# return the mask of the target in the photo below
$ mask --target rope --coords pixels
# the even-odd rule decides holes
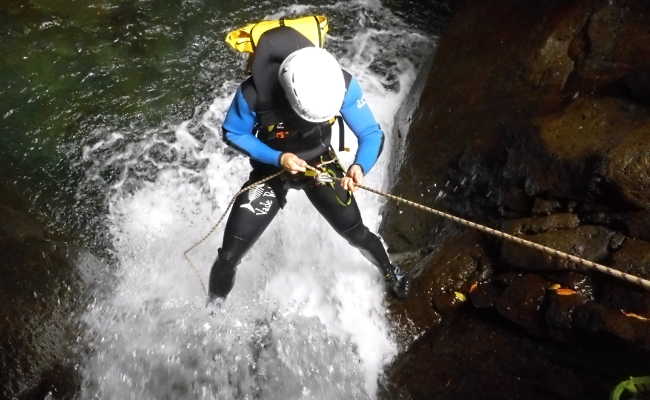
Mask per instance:
[[[534,248],[543,252],[554,256],[583,266],[589,269],[594,269],[603,273],[642,287],[646,290],[650,291],[650,280],[644,279],[640,277],[617,270],[598,263],[557,250],[534,242],[487,227],[423,205],[391,194],[382,192],[362,185],[356,184],[355,186],[362,189],[413,207],[439,216],[492,235],[529,247]],[[341,179],[333,177],[336,181]]]
[[[576,256],[488,227],[423,205],[392,194],[383,192],[360,184],[355,184],[356,187],[393,200],[399,203],[403,203],[418,209],[444,218],[494,236],[517,243],[526,247],[534,248],[542,252],[587,268],[595,270],[641,287],[646,290],[650,291],[650,280],[626,273],[586,259]],[[184,252],[184,256],[193,269],[200,281],[204,292],[208,294],[207,290],[196,267],[189,258],[188,253],[207,240],[210,235],[215,231],[239,195],[259,185],[284,173],[282,170],[243,188],[235,194],[224,212],[216,223],[206,235]],[[335,158],[314,167],[308,165],[306,169],[312,173],[308,175],[314,177],[318,182],[339,181],[343,180],[320,168],[338,160]]]

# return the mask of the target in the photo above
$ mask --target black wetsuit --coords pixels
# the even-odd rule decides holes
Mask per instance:
[[[338,183],[333,186],[316,184],[314,179],[305,177],[290,179],[279,177],[239,195],[234,204],[226,225],[222,247],[210,274],[210,292],[212,297],[226,297],[233,285],[236,267],[245,253],[256,241],[283,205],[287,191],[291,188],[302,189],[314,206],[336,231],[352,245],[360,249],[365,256],[374,264],[380,267],[390,267],[390,262],[379,238],[368,230],[362,221],[359,209],[354,198]],[[262,178],[254,169],[249,180],[244,186],[248,185]],[[339,176],[345,175],[341,168],[337,166],[336,171]]]
[[[286,202],[286,194],[289,189],[303,190],[316,209],[323,215],[330,225],[352,245],[361,250],[365,257],[380,268],[384,274],[393,272],[393,268],[379,238],[368,230],[362,221],[359,209],[353,196],[339,185],[319,185],[313,178],[286,173],[244,193],[236,199],[226,225],[222,246],[211,270],[209,288],[211,298],[225,298],[233,287],[236,268],[248,249],[252,246]],[[277,71],[284,58],[294,51],[312,44],[296,31],[286,26],[266,32],[259,41],[252,68],[254,76],[241,86],[246,103],[255,110],[257,137],[273,149],[282,152],[290,151],[314,165],[324,159],[330,160],[334,155],[329,145],[330,123],[314,124],[300,119],[289,106],[277,81]],[[243,187],[279,171],[279,166],[261,162],[251,157],[252,171],[248,180]],[[274,130],[264,128],[278,126],[289,131],[289,140],[281,140],[273,135]],[[345,173],[339,164],[329,164],[341,178]],[[230,144],[248,154],[246,150],[226,138]],[[356,105],[360,108],[365,107],[365,103]],[[376,153],[381,151],[380,145]]]

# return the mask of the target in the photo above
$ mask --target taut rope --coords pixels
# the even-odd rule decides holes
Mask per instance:
[[[455,222],[478,230],[498,237],[502,239],[509,240],[527,247],[531,247],[551,255],[583,266],[589,269],[594,269],[603,273],[642,287],[646,290],[650,291],[650,280],[646,279],[611,268],[604,265],[551,248],[516,236],[487,227],[423,205],[409,200],[362,185],[357,184],[356,187],[393,200],[399,203],[403,203],[426,212],[451,220]],[[342,178],[332,177],[331,180],[340,181]]]

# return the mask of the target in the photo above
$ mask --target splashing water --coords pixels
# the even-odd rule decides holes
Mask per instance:
[[[206,308],[203,288],[181,254],[207,232],[248,176],[248,160],[224,146],[219,129],[238,82],[224,79],[210,104],[198,108],[195,117],[174,126],[140,131],[97,131],[83,151],[90,181],[100,181],[109,169],[114,178],[109,184],[109,225],[117,267],[110,295],[94,302],[84,316],[93,350],[82,369],[84,381],[80,398],[125,399],[374,399],[384,366],[397,352],[385,314],[382,283],[378,271],[330,228],[300,191],[290,191],[287,204],[239,265],[234,289],[221,308]],[[345,37],[333,35],[328,46],[359,80],[368,101],[386,134],[386,150],[393,146],[394,114],[410,92],[418,68],[431,51],[432,43],[375,3],[348,2],[329,6],[295,6],[279,10],[276,15],[322,13],[340,21],[357,20]],[[190,255],[205,283],[221,239],[223,226]],[[381,200],[360,192],[357,196],[365,222],[372,230],[378,226]],[[389,149],[365,181],[370,187],[385,188],[388,184]],[[354,149],[340,157],[346,166],[353,160],[355,139],[348,131],[345,143]]]

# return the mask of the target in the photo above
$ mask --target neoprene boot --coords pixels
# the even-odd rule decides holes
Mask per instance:
[[[219,248],[219,255],[212,267],[209,280],[209,302],[213,302],[217,298],[225,299],[231,290],[234,284],[234,279],[236,271],[236,265],[233,265],[232,261],[223,256],[223,252]]]
[[[218,298],[225,299],[233,287],[237,266],[240,262],[243,256],[250,246],[250,243],[244,241],[233,236],[225,235],[223,248],[219,248],[218,256],[211,269],[209,281],[209,297],[208,301],[211,302]]]
[[[398,299],[403,299],[407,298],[410,287],[410,281],[407,273],[400,268],[398,265],[388,264],[385,266],[381,267],[384,277],[385,283],[390,292]]]
[[[357,247],[368,260],[380,269],[386,283],[386,287],[393,296],[399,299],[404,299],[408,296],[409,282],[408,274],[398,266],[391,264],[387,254],[378,236],[370,232],[366,226],[362,224],[358,225],[342,234],[353,246]]]

